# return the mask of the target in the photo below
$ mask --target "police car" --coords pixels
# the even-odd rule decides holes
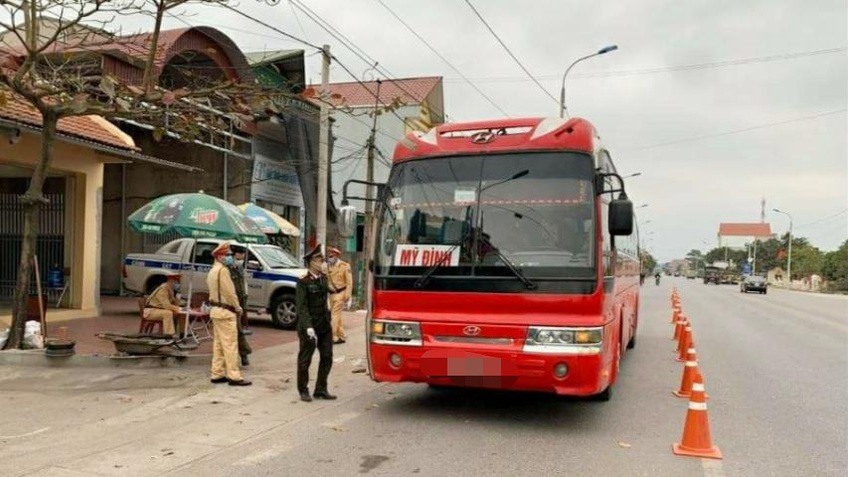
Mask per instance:
[[[285,329],[293,329],[297,322],[295,299],[295,289],[297,280],[308,272],[298,260],[276,245],[245,245],[233,242],[234,246],[246,247],[248,251],[245,274],[249,293],[247,308],[252,311],[269,312],[275,326]],[[206,278],[214,262],[212,251],[223,241],[214,239],[185,239],[170,241],[153,254],[130,254],[125,258],[123,270],[123,285],[125,290],[138,294],[148,294],[165,281],[165,273],[177,271],[182,272],[181,287],[183,293],[187,293],[191,283],[193,292],[207,292]]]

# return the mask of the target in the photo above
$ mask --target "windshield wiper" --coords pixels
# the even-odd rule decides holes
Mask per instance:
[[[447,252],[441,256],[437,262],[432,265],[418,278],[414,284],[414,288],[421,288],[426,285],[430,277],[435,271],[438,268],[448,261],[454,252],[461,244],[454,244]],[[466,234],[461,243],[467,240],[469,234]]]
[[[498,257],[506,266],[525,286],[529,290],[535,290],[537,287],[537,285],[531,281],[497,248],[493,250]]]

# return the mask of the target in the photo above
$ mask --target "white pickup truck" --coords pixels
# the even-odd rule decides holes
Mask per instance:
[[[148,294],[165,281],[164,275],[168,272],[182,271],[181,287],[186,294],[192,282],[194,292],[207,292],[206,277],[213,264],[212,250],[224,241],[213,239],[178,239],[165,244],[154,254],[130,254],[125,258],[123,270],[123,285],[125,290],[139,294]],[[275,326],[286,329],[293,329],[297,322],[295,299],[295,289],[297,280],[308,272],[292,255],[275,245],[247,245],[249,251],[246,278],[249,295],[247,309],[254,311],[268,311]],[[242,247],[246,245],[233,243]]]

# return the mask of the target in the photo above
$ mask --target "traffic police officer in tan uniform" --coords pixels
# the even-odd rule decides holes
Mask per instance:
[[[309,272],[296,283],[296,303],[298,319],[297,330],[300,344],[297,367],[297,385],[301,400],[306,402],[313,401],[308,389],[309,369],[313,355],[317,347],[320,356],[317,379],[313,396],[318,399],[332,400],[337,398],[328,392],[327,381],[333,362],[333,347],[330,314],[328,306],[328,288],[324,258],[319,245],[305,255],[304,260]]]
[[[207,282],[211,307],[210,315],[214,331],[213,354],[211,369],[211,382],[216,383],[228,382],[231,386],[247,386],[253,384],[242,377],[239,367],[239,361],[236,320],[240,318],[243,311],[228,267],[233,261],[229,242],[224,242],[212,251],[215,262],[207,277]]]
[[[181,274],[177,273],[168,273],[166,276],[166,282],[158,286],[150,295],[146,300],[143,315],[144,319],[154,321],[160,321],[163,323],[162,330],[165,335],[172,336],[176,334],[175,325],[175,320],[176,316],[180,311],[180,306],[175,294],[179,291]]]
[[[330,296],[330,306],[332,321],[332,327],[333,341],[335,344],[344,343],[346,338],[342,322],[342,314],[346,303],[349,304],[352,296],[352,291],[353,283],[351,269],[350,265],[340,258],[341,254],[340,250],[331,246],[328,250],[328,289]]]

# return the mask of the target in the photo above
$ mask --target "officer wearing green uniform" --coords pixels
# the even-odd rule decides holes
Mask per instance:
[[[332,366],[333,354],[332,329],[328,301],[328,284],[326,274],[326,266],[320,245],[305,255],[304,260],[309,272],[298,280],[296,287],[296,304],[298,319],[297,329],[300,347],[298,357],[297,384],[301,400],[306,402],[313,401],[308,389],[309,369],[313,355],[317,347],[320,356],[314,398],[331,400],[337,397],[328,393],[327,380]]]
[[[244,333],[243,328],[244,318],[247,313],[247,307],[248,294],[245,280],[244,269],[245,251],[242,247],[232,246],[231,249],[234,255],[234,261],[232,265],[228,266],[235,288],[239,303],[244,313],[236,319],[238,342],[238,349],[242,366],[249,366],[248,354],[252,354],[252,349]]]

